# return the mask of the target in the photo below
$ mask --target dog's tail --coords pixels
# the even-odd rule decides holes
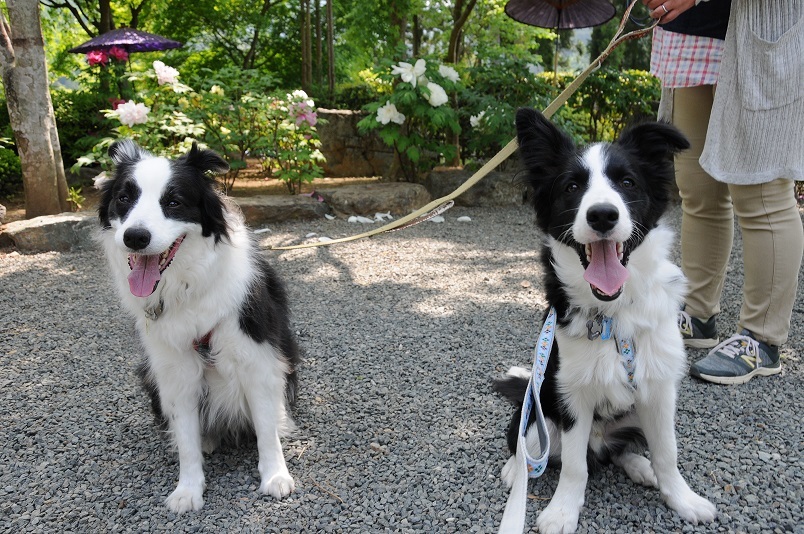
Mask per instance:
[[[521,408],[528,385],[530,377],[530,373],[527,369],[520,367],[511,367],[506,373],[504,377],[492,381],[492,390],[510,402],[515,406]]]

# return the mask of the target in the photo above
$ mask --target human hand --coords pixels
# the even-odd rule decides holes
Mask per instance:
[[[651,17],[655,19],[661,19],[662,23],[670,22],[689,9],[695,6],[695,0],[642,0],[642,3],[649,8]]]

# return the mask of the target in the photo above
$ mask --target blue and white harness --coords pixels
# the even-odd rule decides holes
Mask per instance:
[[[533,368],[521,410],[515,462],[515,477],[499,529],[499,534],[521,533],[524,528],[527,500],[527,483],[529,478],[536,478],[542,475],[547,465],[550,448],[549,434],[539,399],[540,389],[545,377],[545,372],[555,336],[556,320],[556,311],[552,306],[541,330],[535,351]],[[614,337],[630,385],[634,388],[635,357],[632,340]],[[588,339],[593,340],[599,338],[604,341],[612,338],[612,318],[603,316],[593,321],[587,321]],[[531,457],[527,450],[526,443],[527,424],[533,409],[537,410],[535,424],[538,434],[541,455],[537,458]]]

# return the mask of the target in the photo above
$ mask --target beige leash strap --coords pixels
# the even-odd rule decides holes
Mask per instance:
[[[352,241],[399,229],[406,228],[427,220],[449,209],[453,204],[453,200],[468,190],[516,151],[518,145],[515,137],[493,157],[460,186],[450,194],[432,201],[423,207],[399,219],[393,221],[388,224],[364,233],[341,238],[290,246],[270,246],[270,250],[289,250],[324,246]],[[649,33],[658,24],[658,20],[646,27],[621,35],[635,2],[631,2],[627,8],[620,23],[617,31],[605,50],[558,95],[543,111],[543,115],[549,119],[577,90],[589,75],[600,67],[605,60],[617,46],[628,40],[639,38]]]

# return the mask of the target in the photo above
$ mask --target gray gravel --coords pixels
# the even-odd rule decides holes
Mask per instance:
[[[206,458],[207,489],[203,511],[177,517],[161,505],[178,478],[177,460],[154,426],[147,401],[133,373],[141,354],[131,323],[115,300],[102,258],[94,251],[30,255],[0,253],[0,532],[248,531],[263,532],[494,532],[507,499],[498,477],[506,458],[504,433],[511,409],[490,391],[489,380],[514,364],[529,366],[539,317],[544,305],[532,216],[526,208],[452,208],[443,224],[430,223],[370,240],[310,250],[266,253],[289,286],[296,330],[306,355],[301,374],[301,399],[295,413],[299,433],[284,443],[290,470],[298,482],[296,492],[282,501],[259,495],[256,445],[218,451]],[[636,486],[619,470],[609,468],[590,478],[578,532],[804,532],[804,363],[804,316],[802,275],[783,375],[735,387],[708,385],[688,378],[682,382],[678,414],[679,464],[690,485],[718,505],[719,517],[714,526],[690,526],[664,505],[657,491]],[[359,225],[323,220],[279,225],[260,235],[267,244],[303,242],[310,231],[335,238],[364,230]],[[743,273],[739,260],[730,269],[720,333],[730,336],[735,324]],[[528,524],[532,525],[557,485],[557,470],[531,483]],[[455,221],[466,214],[472,222]]]

